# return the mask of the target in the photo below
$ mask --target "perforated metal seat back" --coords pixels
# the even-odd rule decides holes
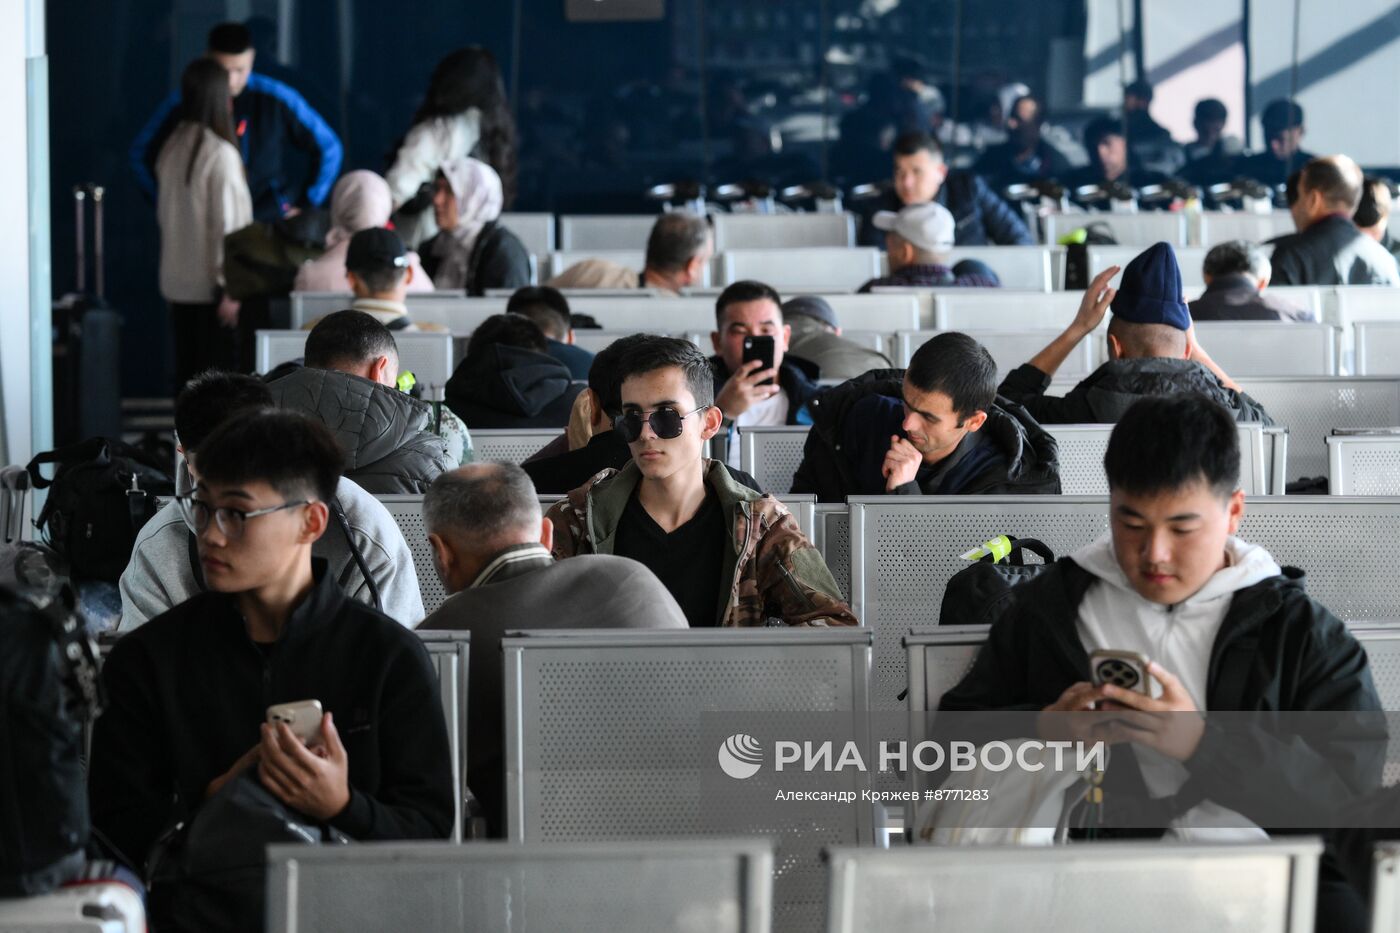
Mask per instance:
[[[1248,500],[1239,535],[1243,540],[1265,547],[1281,565],[1299,567],[1306,572],[1307,593],[1342,619],[1349,621],[1382,621],[1400,619],[1400,578],[1395,575],[1393,556],[1382,542],[1392,541],[1400,519],[1400,499],[1287,496]]]
[[[997,246],[972,247],[960,246],[952,249],[949,253],[947,265],[951,267],[966,259],[978,260],[987,264],[997,275],[1002,287],[1047,292],[1053,287],[1052,266],[1052,256],[1059,260],[1064,250],[1041,246]]]
[[[907,698],[907,707],[912,711],[936,710],[943,694],[961,681],[971,667],[987,635],[988,626],[947,626],[913,632],[904,639],[910,692]]]
[[[1330,376],[1336,373],[1336,330],[1329,325],[1318,323],[1249,321],[1203,321],[1196,324],[1197,337],[1218,365],[1233,378],[1256,376]]]
[[[855,246],[855,218],[849,213],[812,213],[773,215],[716,213],[712,217],[716,252],[743,249],[845,248]]]
[[[552,213],[533,213],[507,212],[500,215],[498,222],[517,236],[528,253],[541,259],[548,256],[555,248],[554,217]]]
[[[1067,495],[1107,495],[1108,490],[1103,461],[1113,425],[1049,425],[1045,428],[1055,437],[1058,445],[1061,492]]]
[[[444,386],[454,372],[453,339],[451,333],[426,333],[410,332],[395,334],[395,341],[398,349],[400,372],[413,372],[418,383],[424,386]]]
[[[377,497],[394,519],[408,546],[414,562],[425,612],[429,616],[446,600],[447,594],[437,575],[423,517],[421,495],[382,495]]]
[[[1355,371],[1357,375],[1400,375],[1400,321],[1367,321],[1354,324],[1355,342]],[[1395,301],[1391,313],[1400,308],[1400,301]]]
[[[976,339],[992,356],[997,366],[999,381],[1012,370],[1029,360],[1060,334],[1059,330],[1041,329],[1020,330],[967,329],[960,331]],[[1057,372],[1057,377],[1077,380],[1089,374],[1095,367],[1094,347],[1096,339],[1090,338],[1078,343]],[[941,331],[923,330],[899,333],[899,355],[897,365],[907,367],[915,351],[925,343],[937,336]]]
[[[283,363],[302,357],[304,353],[307,331],[299,330],[258,330],[255,335],[255,371],[264,375]]]
[[[559,249],[567,251],[631,250],[644,252],[652,228],[659,215],[561,215],[559,219]]]
[[[808,434],[808,426],[779,426],[773,427],[739,428],[739,441],[741,448],[741,469],[753,475],[763,490],[780,495],[791,490],[794,476],[802,461],[804,448]]]
[[[877,930],[887,933],[939,930],[1131,930],[1135,933],[1178,933],[1183,930],[1228,930],[1246,933],[1289,933],[1312,929],[1319,843],[1310,841],[1258,845],[1204,846],[1107,842],[1055,848],[902,848],[831,853],[832,886],[831,933]]]
[[[1169,237],[1161,237],[1136,246],[1137,241],[1120,239],[1118,242],[1129,245],[1111,246],[1092,246],[1088,247],[1089,275],[1093,277],[1110,266],[1117,265],[1121,269],[1110,281],[1111,286],[1117,288],[1121,282],[1123,268],[1145,249],[1159,240],[1167,240]],[[1204,289],[1202,264],[1207,250],[1201,247],[1185,247],[1177,245],[1175,251],[1180,271],[1183,290],[1199,291]],[[1154,219],[1149,215],[1139,215],[1145,220]]]
[[[1111,229],[1117,244],[1134,247],[1139,251],[1159,241],[1165,241],[1178,248],[1187,244],[1187,232],[1184,214],[1168,212],[1147,212],[1132,214],[1104,213],[1088,215],[1050,214],[1045,219],[1045,239],[1047,243],[1055,243],[1066,233],[1090,223],[1103,223]]]
[[[1055,437],[1058,445],[1061,492],[1066,495],[1086,495],[1107,496],[1109,491],[1104,461],[1113,425],[1045,425],[1045,429]],[[1238,427],[1241,459],[1240,486],[1248,495],[1264,495],[1268,490],[1269,471],[1265,459],[1265,444],[1261,425],[1241,423]]]
[[[857,630],[781,630],[666,632],[649,636],[625,633],[505,640],[507,715],[507,782],[510,837],[525,842],[667,838],[753,832],[778,840],[775,910],[777,929],[808,930],[819,927],[824,905],[824,876],[817,856],[823,846],[873,839],[865,807],[833,808],[815,823],[797,816],[785,821],[770,803],[783,775],[764,768],[745,783],[771,782],[771,790],[755,795],[767,802],[748,814],[738,802],[719,819],[703,805],[702,776],[714,761],[701,720],[705,711],[829,711],[851,716],[853,725],[864,718],[868,633]],[[832,786],[860,791],[866,776],[842,772],[832,776]]]
[[[849,602],[851,595],[851,553],[849,531],[849,513],[845,505],[827,504],[819,506],[818,519],[823,524],[822,555],[844,599]]]
[[[350,930],[399,930],[417,933],[457,933],[466,929],[518,932],[588,929],[616,931],[678,930],[753,933],[766,932],[772,857],[761,842],[757,845],[691,845],[685,848],[666,843],[575,846],[529,846],[475,842],[465,847],[426,843],[336,847],[272,846],[268,882],[269,933],[339,933]]]
[[[934,297],[934,327],[941,331],[997,330],[1018,331],[1045,329],[1061,330],[1073,320],[1083,295],[1078,292],[1053,292],[1043,293],[997,289],[964,289],[938,291]],[[1096,336],[1088,340],[1102,339]]]
[[[1262,243],[1277,236],[1293,233],[1296,229],[1291,214],[1284,210],[1276,210],[1268,214],[1257,214],[1249,212],[1203,212],[1200,218],[1200,244],[1209,247],[1232,240],[1243,240],[1256,243]]]
[[[502,461],[519,464],[565,432],[561,429],[527,429],[473,430],[471,435],[475,461]]]
[[[1327,475],[1328,465],[1326,438],[1333,428],[1367,428],[1400,425],[1400,378],[1299,378],[1283,380],[1252,378],[1241,380],[1243,390],[1263,405],[1275,422],[1289,429],[1288,460],[1289,478]]]
[[[1326,440],[1329,456],[1329,492],[1334,495],[1363,496],[1400,496],[1400,436],[1328,436]]]
[[[470,632],[420,631],[418,635],[428,652],[437,678],[439,693],[449,740],[454,788],[454,817],[453,840],[462,839],[462,813],[466,787],[465,783],[468,703],[467,691],[470,650]]]
[[[906,688],[906,661],[902,638],[912,629],[937,625],[944,590],[949,577],[969,564],[958,555],[998,535],[1039,538],[1060,556],[1090,543],[1107,530],[1107,505],[1105,499],[1067,496],[1022,497],[900,497],[850,499],[852,543],[861,553],[852,555],[852,606],[863,625],[872,629],[875,637],[875,672],[871,705],[877,709],[897,709],[902,705],[896,696]]]
[[[753,249],[730,250],[720,253],[721,282],[726,284],[747,279],[756,279],[767,283],[780,290],[830,288],[839,291],[853,291],[867,281],[880,275],[881,254],[876,248],[853,248]]]

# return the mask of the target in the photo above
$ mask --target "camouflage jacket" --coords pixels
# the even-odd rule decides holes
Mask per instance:
[[[803,534],[788,509],[772,496],[760,494],[734,481],[719,460],[706,460],[706,480],[727,515],[732,516],[733,535],[727,540],[725,565],[732,579],[721,626],[807,625],[858,625],[821,556]],[[585,553],[613,554],[618,522],[641,476],[635,464],[630,462],[620,471],[607,469],[551,507],[547,515],[554,526],[554,557],[562,559]]]

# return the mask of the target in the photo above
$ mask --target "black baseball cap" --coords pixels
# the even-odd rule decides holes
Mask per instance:
[[[358,273],[374,271],[388,267],[405,268],[409,265],[407,249],[398,234],[388,228],[376,227],[362,230],[354,234],[349,242],[346,258],[346,270]]]

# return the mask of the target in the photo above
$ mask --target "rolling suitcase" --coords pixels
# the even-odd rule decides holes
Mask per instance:
[[[74,187],[75,217],[75,290],[59,299],[52,308],[55,444],[62,447],[91,436],[119,437],[121,432],[120,340],[121,318],[105,301],[103,231],[104,188],[91,183]],[[93,233],[93,289],[88,290],[86,230],[86,203],[92,201]]]

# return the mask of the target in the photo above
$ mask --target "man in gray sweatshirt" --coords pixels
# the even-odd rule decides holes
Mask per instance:
[[[343,476],[337,487],[336,500],[343,511],[343,522],[332,516],[331,527],[313,547],[313,555],[327,559],[331,574],[348,596],[374,606],[376,589],[381,610],[407,628],[417,627],[425,615],[412,555],[393,517],[377,499]],[[119,631],[130,631],[205,589],[193,538],[178,509],[165,507],[138,534],[128,566],[120,580],[122,611]],[[177,437],[188,473],[177,471],[177,492],[184,493],[199,481],[197,450],[204,439],[227,418],[247,410],[274,407],[268,386],[252,376],[210,371],[191,380],[177,398],[175,416]]]

